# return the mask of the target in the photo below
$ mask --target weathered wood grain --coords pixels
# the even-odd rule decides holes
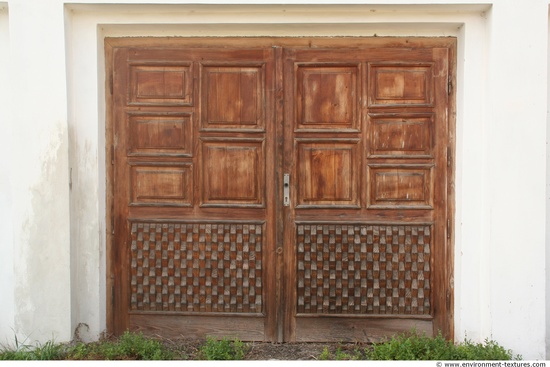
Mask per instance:
[[[456,38],[276,38],[258,38],[109,38],[105,39],[107,107],[106,139],[107,179],[107,323],[110,332],[120,333],[129,328],[175,336],[187,327],[196,336],[209,334],[237,336],[244,340],[295,341],[365,340],[414,327],[452,337],[453,319],[454,111],[456,60]],[[282,206],[282,176],[290,174],[290,206]]]

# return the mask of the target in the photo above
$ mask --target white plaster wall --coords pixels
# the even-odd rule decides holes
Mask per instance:
[[[466,337],[476,340],[482,340],[491,333],[491,324],[488,312],[490,301],[488,297],[490,280],[486,264],[486,260],[489,255],[483,244],[487,242],[488,227],[486,223],[488,219],[486,196],[490,189],[486,184],[487,160],[486,108],[487,98],[486,76],[488,68],[487,51],[488,44],[487,15],[491,8],[487,8],[464,19],[458,38],[457,73],[457,103],[455,169],[456,195],[454,268],[455,300],[455,338],[459,341]]]
[[[546,267],[547,271],[546,276],[547,281],[546,286],[546,358],[550,360],[550,281],[548,278],[548,269],[550,269],[550,225],[547,224],[550,222],[550,6],[549,9],[548,46],[547,53],[548,61],[547,65],[548,69],[547,82],[547,123],[546,154],[546,218],[547,222],[546,231]]]
[[[84,339],[95,339],[105,328],[105,234],[104,79],[103,36],[141,35],[205,36],[236,35],[387,35],[458,36],[455,268],[455,339],[493,339],[527,358],[544,358],[546,325],[545,284],[545,228],[550,205],[545,198],[547,178],[547,90],[548,0],[530,0],[529,6],[519,7],[519,0],[495,0],[493,4],[475,0],[458,0],[447,6],[445,1],[384,1],[385,6],[365,5],[316,6],[330,1],[301,1],[308,5],[295,7],[287,5],[207,6],[215,1],[193,1],[202,5],[177,5],[185,0],[164,1],[171,6],[149,5],[146,0],[120,1],[100,5],[94,0],[85,0],[77,5],[58,0],[10,0],[10,42],[24,45],[16,50],[12,47],[10,88],[13,92],[13,154],[19,161],[11,165],[11,178],[15,258],[15,325],[19,333],[33,332],[46,340],[53,333],[66,340],[81,322],[89,326],[79,328]],[[42,303],[55,308],[44,320],[38,310]],[[0,295],[10,285],[1,282]],[[72,182],[69,203],[68,171]],[[351,5],[375,1],[348,1]],[[22,108],[35,99],[32,108]],[[277,5],[283,1],[261,1]],[[47,32],[29,31],[46,28]],[[20,126],[33,126],[30,131]]]
[[[14,314],[14,304],[13,231],[12,213],[13,203],[11,196],[12,190],[9,175],[3,174],[0,177],[0,232],[3,236],[0,240],[0,282],[0,289],[2,296],[2,305],[0,309],[0,344],[13,342]],[[7,3],[0,2],[0,101],[9,101],[9,55],[10,51],[9,36],[9,20]],[[0,157],[11,157],[11,134],[12,128],[10,112],[8,103],[1,103],[0,114],[0,127],[5,140],[0,146]],[[10,172],[10,159],[0,159],[0,172]]]
[[[546,139],[547,61],[548,3],[540,1],[530,1],[529,6],[517,6],[517,1],[496,1],[490,13],[489,24],[490,34],[488,84],[487,150],[488,169],[487,176],[490,189],[486,197],[490,204],[486,225],[490,228],[488,242],[484,244],[489,252],[490,310],[492,336],[505,345],[509,345],[531,358],[544,358],[545,333],[545,284],[547,276],[545,272],[545,228],[547,224],[545,199]]]
[[[9,151],[3,158],[9,161],[8,173],[10,189],[12,231],[13,235],[13,281],[14,297],[13,301],[14,323],[13,327],[20,339],[28,342],[50,340],[66,340],[71,337],[70,324],[70,277],[68,163],[66,85],[63,8],[61,3],[41,0],[9,1],[9,95],[6,101],[11,111],[8,123],[11,127]]]
[[[71,328],[78,331],[78,337],[85,341],[96,339],[100,333],[106,329],[105,280],[106,275],[105,268],[106,261],[105,252],[105,165],[99,170],[98,161],[105,162],[103,151],[99,151],[99,139],[104,140],[105,131],[104,118],[99,117],[99,101],[104,101],[104,94],[99,98],[99,88],[103,87],[104,75],[99,76],[97,71],[103,67],[98,62],[98,50],[103,48],[102,41],[98,41],[95,24],[81,23],[71,9],[65,8],[66,22],[67,62],[69,66],[67,71],[69,132],[69,169],[71,177],[71,279],[72,297],[71,301],[72,311]],[[78,27],[90,27],[88,32],[80,32]]]

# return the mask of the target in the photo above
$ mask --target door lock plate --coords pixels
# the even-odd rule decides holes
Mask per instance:
[[[283,205],[285,206],[289,206],[290,204],[290,175],[288,174],[284,174],[283,183]]]

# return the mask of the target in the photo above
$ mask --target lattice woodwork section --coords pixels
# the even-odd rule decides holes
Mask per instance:
[[[386,314],[427,315],[431,313],[430,291],[431,287],[431,268],[430,264],[432,233],[431,225],[351,225],[329,224],[297,224],[297,313],[334,314]]]
[[[224,312],[262,313],[262,264],[263,224],[163,223],[131,222],[131,280],[130,309],[134,311]]]

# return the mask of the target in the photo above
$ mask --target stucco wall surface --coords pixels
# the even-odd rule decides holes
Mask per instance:
[[[528,359],[546,359],[548,322],[547,247],[550,243],[548,228],[550,209],[547,136],[548,74],[548,0],[440,1],[304,1],[289,4],[282,1],[157,1],[80,1],[76,4],[61,0],[8,0],[0,3],[0,120],[6,143],[1,145],[0,169],[8,174],[0,177],[0,244],[3,255],[0,259],[0,342],[12,340],[14,333],[32,340],[71,340],[76,328],[83,339],[96,339],[106,326],[105,181],[105,115],[103,38],[107,36],[263,36],[352,35],[360,36],[455,36],[458,40],[455,187],[456,192],[454,290],[456,340],[492,338]]]
[[[14,332],[22,337],[41,340],[54,338],[61,340],[70,338],[70,280],[69,217],[67,108],[63,5],[44,2],[7,2],[7,22],[1,25],[2,39],[9,35],[9,44],[3,48],[1,56],[8,69],[7,82],[2,84],[8,94],[2,101],[2,109],[7,117],[1,124],[8,134],[3,137],[8,149],[3,156],[7,174],[1,177],[8,180],[2,193],[6,198],[6,205],[2,208],[3,224],[8,223],[7,236],[2,236],[2,247],[6,247],[8,256],[1,261],[12,263],[3,270],[10,269],[9,284],[0,292],[7,297],[2,299],[2,308],[6,307],[7,315],[13,315],[13,321],[1,327],[2,339],[14,340]]]
[[[0,242],[0,252],[3,254],[0,258],[0,291],[3,295],[1,304],[0,317],[0,335],[4,337],[9,325],[14,325],[14,304],[13,293],[14,270],[13,247],[14,243],[13,238],[13,222],[11,218],[12,199],[11,196],[11,185],[9,175],[3,174],[0,177],[0,233],[3,233],[3,238]],[[0,2],[0,55],[9,55],[9,34],[8,11],[7,4]],[[0,156],[9,158],[11,149],[11,124],[7,123],[10,119],[9,111],[5,108],[0,108],[0,122],[5,140],[4,144],[0,144]],[[9,97],[8,79],[9,79],[9,57],[0,57],[0,101],[6,101]],[[3,158],[0,162],[0,172],[10,172],[10,161]],[[0,337],[0,344],[3,340]]]

